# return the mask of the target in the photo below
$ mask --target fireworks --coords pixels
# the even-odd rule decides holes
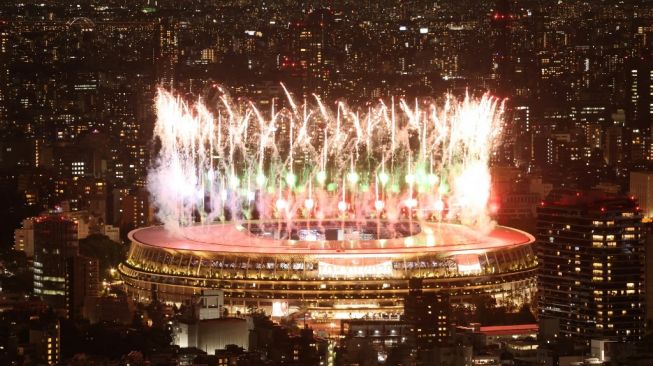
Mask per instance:
[[[156,101],[158,117],[154,134],[160,149],[148,177],[148,186],[154,198],[158,218],[171,230],[197,223],[258,218],[292,223],[297,218],[332,219],[337,218],[364,221],[382,218],[389,221],[405,219],[455,221],[480,229],[491,228],[488,207],[490,188],[489,158],[499,138],[503,108],[498,100],[487,95],[477,98],[467,96],[460,101],[448,94],[441,103],[421,101],[390,100],[362,108],[351,108],[342,102],[328,104],[316,96],[299,103],[286,91],[286,101],[274,101],[264,111],[252,103],[235,101],[224,93],[213,106],[198,102],[190,106],[168,91],[159,90]]]

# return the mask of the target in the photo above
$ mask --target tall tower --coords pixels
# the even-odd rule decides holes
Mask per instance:
[[[176,66],[179,58],[179,47],[178,40],[179,24],[175,21],[171,19],[161,19],[159,26],[159,33],[157,61],[157,80],[161,86],[170,89],[174,87]]]
[[[650,134],[653,115],[652,93],[653,95],[653,59],[646,59],[644,60],[638,60],[627,69],[627,87],[628,93],[627,108],[627,127],[649,132]]]
[[[11,59],[10,54],[10,46],[9,42],[10,32],[10,28],[7,22],[0,20],[0,127],[8,122],[7,109],[7,105],[9,90],[10,72],[9,68]]]
[[[625,152],[631,160],[648,160],[650,152],[650,143],[653,132],[653,59],[645,58],[646,59],[634,61],[627,69],[626,81],[627,79],[626,122],[624,137],[624,146]]]
[[[78,250],[77,229],[77,223],[67,218],[55,215],[37,218],[34,224],[34,293],[43,297],[45,301],[55,308],[65,309],[65,300],[67,259],[77,254]]]
[[[592,338],[626,342],[640,341],[644,334],[643,273],[643,251],[644,233],[641,226],[641,213],[636,202],[627,197],[597,191],[553,190],[537,210],[537,253],[540,265],[538,277],[538,304],[541,329],[548,328],[548,324],[559,324],[555,331],[545,333],[555,333],[560,341],[576,341],[587,346]]]
[[[66,265],[67,266],[65,288],[66,286],[66,304],[68,316],[73,319],[82,319],[85,300],[89,298],[97,297],[100,289],[99,278],[99,263],[97,259],[78,255],[67,258]]]
[[[446,343],[450,340],[450,303],[449,294],[445,292],[427,293],[423,292],[423,284],[421,278],[411,278],[409,281],[409,292],[404,301],[404,320],[411,324],[410,333],[416,346],[419,351],[430,349],[434,346]]]
[[[309,14],[303,27],[299,28],[298,56],[299,62],[303,70],[303,91],[305,95],[314,93],[319,95],[326,96],[327,92],[327,84],[329,76],[329,59],[328,50],[329,38],[328,38],[332,15],[327,9],[318,9]]]
[[[511,59],[511,50],[512,46],[511,31],[511,26],[512,14],[509,0],[498,0],[491,15],[491,26],[492,24],[494,43],[492,57],[492,76],[497,82],[497,92],[503,96],[511,91],[512,73],[513,65]]]

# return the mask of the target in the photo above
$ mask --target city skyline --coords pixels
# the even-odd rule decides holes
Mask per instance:
[[[653,318],[653,231],[653,3],[641,0],[351,1],[84,0],[72,3],[56,1],[8,1],[0,4],[0,191],[5,204],[0,216],[0,363],[12,364],[326,365],[633,364],[649,361]]]

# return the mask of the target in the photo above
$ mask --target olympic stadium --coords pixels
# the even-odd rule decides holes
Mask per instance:
[[[293,220],[292,225],[279,221],[250,221],[185,227],[178,233],[167,231],[162,225],[133,230],[129,235],[131,245],[127,259],[119,268],[128,290],[136,299],[149,300],[154,292],[161,301],[179,303],[187,300],[204,289],[223,289],[226,306],[233,310],[242,310],[255,306],[275,315],[285,315],[298,310],[309,311],[315,316],[333,319],[357,317],[366,315],[395,316],[402,312],[402,299],[408,292],[409,278],[421,278],[425,291],[447,291],[453,303],[467,303],[475,294],[491,295],[500,303],[529,301],[535,287],[536,258],[532,248],[533,236],[512,228],[498,226],[486,235],[459,224],[427,222],[401,222],[369,221],[364,223],[344,220],[319,221],[307,220]]]

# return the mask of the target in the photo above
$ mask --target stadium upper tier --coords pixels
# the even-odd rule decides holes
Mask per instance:
[[[154,287],[160,299],[181,302],[205,288],[219,288],[224,290],[227,303],[232,304],[265,306],[268,302],[282,300],[294,305],[316,308],[340,308],[363,303],[376,308],[395,307],[408,290],[408,279],[415,277],[423,278],[426,291],[448,291],[454,300],[462,301],[476,293],[490,294],[499,300],[511,297],[525,301],[534,287],[536,259],[532,249],[533,236],[518,230],[499,226],[486,235],[460,225],[425,222],[358,222],[333,220],[319,223],[312,221],[294,221],[291,227],[281,222],[262,222],[254,221],[187,227],[177,234],[168,232],[161,225],[133,230],[129,236],[132,243],[127,259],[119,268],[129,289],[136,297],[149,298]]]
[[[291,227],[283,222],[263,222],[251,221],[239,224],[230,223],[204,226],[200,225],[183,228],[179,233],[172,233],[165,230],[163,226],[155,226],[132,231],[129,236],[131,240],[149,246],[182,251],[232,253],[259,255],[291,255],[296,254],[327,255],[335,253],[348,254],[399,254],[472,251],[487,251],[518,246],[534,241],[532,236],[521,231],[505,227],[498,226],[488,234],[483,234],[461,225],[442,223],[429,223],[405,222],[393,223],[372,221],[365,223],[337,220],[321,222],[304,220],[294,221]]]

